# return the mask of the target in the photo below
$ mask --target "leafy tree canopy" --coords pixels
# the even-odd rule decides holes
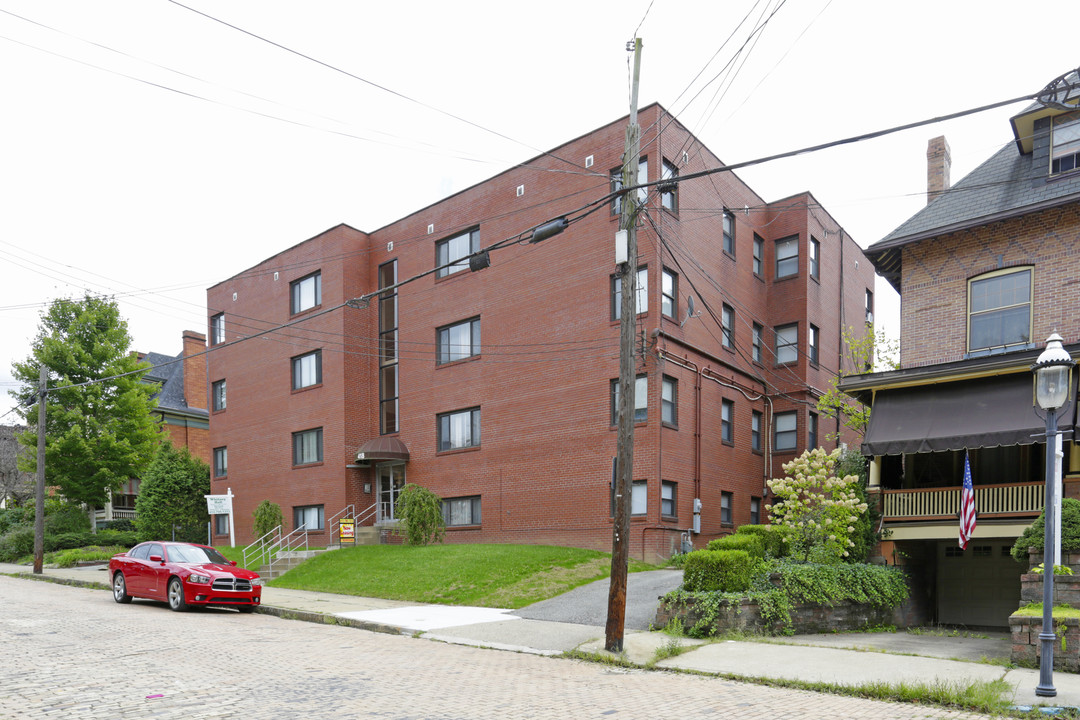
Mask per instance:
[[[839,389],[839,384],[842,378],[852,375],[898,368],[898,343],[880,331],[875,332],[871,325],[867,325],[865,333],[860,337],[856,337],[854,329],[849,327],[843,331],[843,344],[847,351],[847,362],[838,375],[830,378],[829,389],[818,399],[818,412],[827,417],[838,418],[844,426],[856,432],[861,440],[869,424],[870,409]],[[831,433],[827,437],[833,440],[837,439],[837,433]]]
[[[87,295],[81,299],[58,299],[43,312],[29,358],[13,364],[13,374],[24,386],[11,394],[19,400],[28,430],[19,435],[19,442],[31,449],[37,446],[38,405],[35,401],[41,364],[49,368],[46,404],[46,484],[59,487],[62,495],[72,501],[101,507],[111,492],[128,479],[140,476],[153,457],[158,438],[158,421],[151,413],[157,402],[151,398],[158,388],[141,382],[141,371],[151,367],[128,351],[132,342],[115,300]],[[18,467],[27,472],[36,472],[36,449],[21,456]]]
[[[210,493],[209,467],[200,459],[192,456],[187,448],[176,449],[168,442],[161,442],[153,461],[143,474],[136,506],[138,537],[140,541],[170,539],[174,525],[182,528],[186,539],[205,541],[205,525],[209,520],[205,496]]]

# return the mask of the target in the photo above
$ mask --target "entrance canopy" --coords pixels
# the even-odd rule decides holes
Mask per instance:
[[[358,450],[356,457],[357,463],[367,463],[375,461],[409,461],[409,451],[405,443],[395,437],[379,437],[363,443]]]
[[[1033,378],[1031,373],[1023,372],[965,381],[944,382],[913,387],[877,391],[862,448],[864,455],[894,455],[1041,443],[1045,442],[1045,420],[1040,408],[1038,416],[1033,400]],[[1067,404],[1058,420],[1059,430],[1066,431],[1065,439],[1071,439],[1075,416],[1075,402]],[[1075,386],[1070,398],[1076,399]]]

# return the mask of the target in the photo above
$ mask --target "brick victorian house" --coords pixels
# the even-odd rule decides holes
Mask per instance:
[[[928,205],[866,252],[878,271],[901,293],[901,361],[899,370],[846,378],[841,387],[873,407],[862,449],[872,459],[871,490],[878,493],[890,538],[882,544],[886,560],[910,566],[930,617],[942,623],[1002,626],[1019,603],[1021,566],[1008,556],[1009,548],[1043,508],[1045,471],[1044,419],[1033,407],[1032,365],[1051,333],[1058,332],[1074,358],[1080,353],[1080,167],[1080,115],[1060,87],[1078,79],[1074,73],[1050,85],[1041,99],[1057,100],[1057,105],[1038,102],[1012,118],[1013,139],[956,185],[949,186],[949,147],[941,136],[930,141],[928,152]],[[966,453],[970,458],[978,516],[977,530],[966,550],[959,549],[957,515]],[[1065,435],[1064,495],[1080,497],[1080,457],[1072,441],[1076,402],[1064,408],[1059,423]]]
[[[611,462],[616,453],[615,391],[619,357],[618,284],[615,250],[619,199],[610,197],[622,160],[626,120],[622,119],[370,233],[339,224],[208,289],[210,414],[213,493],[233,490],[238,542],[252,541],[252,511],[265,498],[281,506],[288,530],[306,525],[315,544],[332,542],[342,510],[354,513],[361,524],[391,525],[398,493],[406,482],[425,486],[442,498],[449,542],[521,542],[611,548]],[[638,244],[636,431],[630,548],[635,557],[669,557],[692,527],[695,546],[746,523],[763,521],[765,481],[785,462],[836,429],[819,424],[815,399],[840,367],[842,327],[862,326],[872,304],[873,270],[854,241],[809,193],[766,203],[731,172],[646,190]],[[655,103],[641,111],[641,182],[715,168],[723,163]],[[536,244],[524,232],[563,215],[572,219],[565,232]],[[490,266],[470,271],[470,254],[520,236],[489,254]],[[228,519],[217,516],[214,530],[224,541]],[[364,302],[349,302],[381,289],[385,292]]]

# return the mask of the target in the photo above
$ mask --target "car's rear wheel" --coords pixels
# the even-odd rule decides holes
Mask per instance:
[[[118,603],[130,603],[133,597],[126,592],[126,580],[122,571],[117,571],[114,576],[113,581],[113,592],[114,600]]]
[[[169,581],[168,590],[168,602],[171,610],[178,612],[186,611],[189,607],[185,599],[183,584],[179,578],[174,577]]]

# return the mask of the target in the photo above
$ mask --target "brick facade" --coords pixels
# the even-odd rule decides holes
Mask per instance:
[[[322,504],[326,520],[350,503],[360,512],[378,499],[376,469],[355,460],[359,446],[379,436],[379,300],[355,308],[341,304],[377,289],[379,266],[396,260],[398,281],[419,277],[397,289],[400,429],[392,435],[407,445],[406,481],[427,487],[443,498],[481,497],[482,522],[448,529],[448,542],[523,542],[611,548],[609,479],[616,446],[610,382],[618,376],[619,322],[613,319],[611,294],[617,217],[603,200],[591,214],[572,212],[609,194],[609,170],[620,165],[626,127],[622,119],[369,234],[341,224],[208,289],[208,315],[224,313],[226,345],[208,355],[208,383],[227,378],[228,409],[211,413],[211,447],[228,447],[228,475],[212,480],[215,494],[230,487],[236,496],[237,541],[250,541],[252,511],[265,498],[280,505],[291,530],[294,508]],[[762,499],[766,477],[806,447],[809,415],[841,359],[841,327],[863,328],[865,293],[873,287],[873,269],[855,243],[808,192],[767,204],[731,172],[679,183],[675,210],[665,209],[653,188],[638,232],[639,265],[647,268],[648,308],[637,317],[637,369],[647,377],[647,419],[636,426],[634,478],[646,483],[645,512],[631,521],[630,546],[634,557],[666,557],[679,547],[680,534],[693,524],[693,499],[702,502],[700,545],[751,520],[751,499]],[[720,161],[655,104],[640,114],[649,181],[659,181],[662,161],[673,163],[682,175],[720,166]],[[513,243],[490,253],[490,268],[435,278],[436,243],[475,227],[483,249],[570,211],[573,221],[564,233],[539,243]],[[440,452],[437,447],[437,415],[479,407],[482,437],[479,446]],[[481,320],[480,354],[437,365],[437,329],[472,318]],[[321,304],[299,316],[290,316],[290,281],[321,272]],[[322,351],[322,383],[293,392],[290,358],[318,349]],[[323,462],[293,467],[292,433],[322,427]],[[797,449],[769,454],[773,412],[797,413]],[[790,364],[776,365],[773,328],[791,323],[798,327],[798,356]],[[797,273],[776,279],[776,242],[797,237]],[[663,378],[677,382],[676,423],[660,422]],[[678,278],[673,316],[661,312],[663,270]],[[724,304],[734,312],[732,348],[724,347],[719,324]],[[722,442],[722,400],[733,402],[733,443]],[[723,251],[723,210],[734,216],[734,254]],[[751,451],[751,412],[761,412],[763,452]],[[763,327],[763,361],[752,360],[752,324]],[[674,515],[660,513],[664,483],[674,483]],[[819,329],[819,362],[808,360],[809,325]],[[820,245],[818,278],[808,269],[811,237]],[[235,345],[228,343],[297,319],[291,326]],[[753,272],[755,236],[762,239],[762,273]],[[687,319],[687,295],[693,295],[700,316]],[[730,493],[730,521],[720,519],[724,493]],[[819,419],[818,444],[834,429]]]

